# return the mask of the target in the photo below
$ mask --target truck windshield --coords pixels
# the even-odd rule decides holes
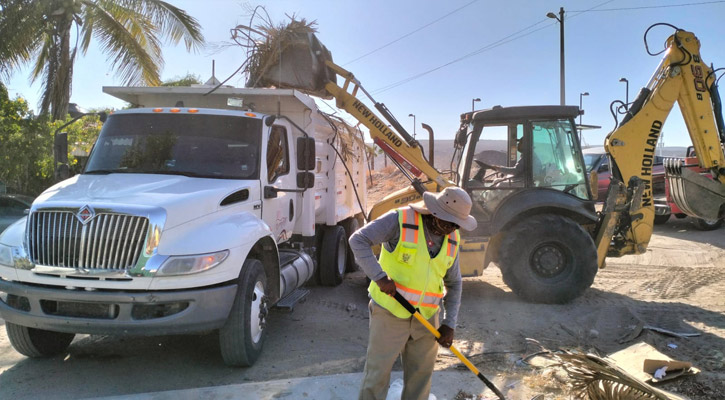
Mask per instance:
[[[235,116],[202,114],[139,114],[112,114],[106,122],[92,151],[84,174],[133,173],[182,175],[195,177],[229,179],[259,179],[259,151],[262,128],[262,120]]]

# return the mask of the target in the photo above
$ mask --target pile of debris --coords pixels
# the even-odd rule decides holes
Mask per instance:
[[[247,50],[247,59],[242,70],[248,74],[247,87],[269,87],[297,89],[308,94],[324,98],[332,98],[325,88],[327,80],[335,80],[335,74],[328,71],[325,65],[325,60],[332,60],[330,52],[321,44],[314,34],[316,30],[316,21],[309,22],[304,19],[297,20],[293,15],[288,23],[276,25],[270,21],[254,27],[239,25],[231,30],[232,40]]]

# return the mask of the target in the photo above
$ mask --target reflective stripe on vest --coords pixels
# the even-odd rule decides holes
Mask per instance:
[[[458,243],[458,231],[456,230],[448,236],[448,244],[447,255],[450,257],[455,257],[455,253],[456,247]]]
[[[396,283],[396,287],[399,293],[414,306],[420,306],[424,307],[437,308],[440,304],[443,297],[443,293],[425,292],[421,302],[421,294],[424,292],[414,289],[408,288],[400,284]]]
[[[419,228],[417,222],[418,217],[418,213],[409,208],[402,210],[403,216],[403,221],[401,229],[401,239],[406,242],[417,244],[418,242],[418,232]]]

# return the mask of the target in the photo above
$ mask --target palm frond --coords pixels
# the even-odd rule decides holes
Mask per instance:
[[[0,78],[9,78],[13,71],[17,68],[31,60],[33,55],[44,41],[45,25],[43,14],[46,6],[46,2],[15,0],[0,0],[0,7],[0,44]]]
[[[99,45],[103,52],[107,52],[113,68],[117,69],[116,75],[120,77],[127,85],[137,84],[142,82],[154,86],[160,84],[159,71],[159,66],[161,62],[160,53],[154,54],[149,52],[148,44],[153,40],[147,35],[141,38],[147,44],[146,48],[138,41],[140,37],[130,32],[124,24],[134,19],[131,29],[135,30],[153,27],[149,20],[145,20],[134,11],[126,9],[132,15],[122,15],[121,5],[105,1],[94,2],[92,9],[94,23],[93,27],[84,26],[84,37],[86,29],[93,29],[93,36],[99,41]],[[149,48],[153,51],[154,45]]]
[[[247,86],[253,87],[260,86],[267,86],[267,82],[264,82],[263,78],[268,69],[278,61],[280,57],[289,47],[294,45],[297,39],[302,35],[316,32],[316,21],[307,22],[305,19],[296,20],[295,16],[290,16],[290,22],[285,24],[283,23],[276,26],[270,22],[266,22],[262,25],[256,27],[256,31],[262,34],[251,38],[249,42],[253,43],[250,56],[245,70],[249,75],[249,82]],[[251,35],[238,30],[243,35]]]
[[[182,10],[164,1],[158,0],[132,0],[129,2],[138,3],[138,6],[142,8],[141,13],[149,16],[151,20],[160,30],[163,35],[169,38],[172,43],[176,44],[183,38],[187,51],[198,51],[204,43],[204,39],[201,31],[201,27],[197,20],[192,17]]]
[[[567,372],[574,390],[581,399],[600,400],[675,400],[681,398],[672,396],[643,382],[607,360],[592,354],[577,353],[564,350],[554,353],[549,353],[549,357],[557,361],[562,368]]]

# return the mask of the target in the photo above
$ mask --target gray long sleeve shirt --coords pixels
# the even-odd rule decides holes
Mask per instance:
[[[386,276],[372,250],[373,245],[380,244],[391,252],[395,249],[400,237],[399,221],[397,212],[393,210],[366,225],[351,236],[349,241],[350,247],[354,254],[357,263],[373,282]],[[462,282],[459,264],[459,258],[457,254],[453,264],[447,271],[444,277],[444,284],[446,288],[446,293],[442,303],[443,319],[441,323],[455,329],[461,300]],[[429,252],[432,257],[438,254],[445,236],[435,235],[426,230],[423,223],[425,237],[433,242],[433,246],[429,246]]]

